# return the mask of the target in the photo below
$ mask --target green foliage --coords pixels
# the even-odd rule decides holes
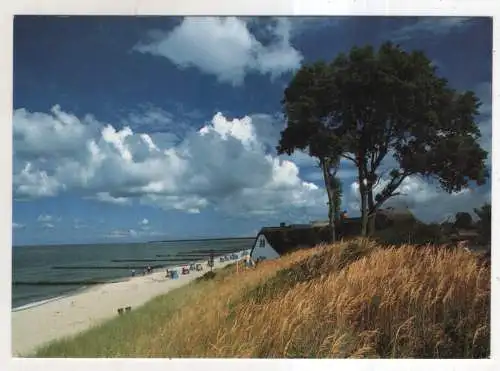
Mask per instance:
[[[208,271],[200,277],[196,278],[195,282],[196,281],[204,281],[211,280],[215,278],[216,274],[214,271]]]
[[[440,226],[443,233],[445,234],[449,234],[456,233],[456,228],[454,224],[454,223],[447,221],[448,222],[443,222]]]
[[[374,236],[377,240],[379,242],[383,244],[393,245],[412,244],[420,245],[425,244],[431,244],[438,245],[447,242],[447,237],[440,225],[436,223],[426,224],[416,220],[412,223],[395,224],[385,229],[377,231]]]
[[[472,217],[469,213],[465,212],[457,212],[455,216],[455,220],[454,225],[456,228],[465,229],[470,228],[472,225]]]
[[[412,238],[412,243],[419,244],[426,244],[428,243],[438,245],[446,242],[447,238],[443,233],[441,228],[439,224],[435,223],[427,224],[419,223],[415,229]]]
[[[329,97],[333,94],[331,80],[332,76],[330,66],[320,61],[311,65],[304,66],[297,72],[292,81],[285,91],[285,96],[282,102],[287,121],[287,127],[283,132],[278,147],[278,152],[291,154],[296,150],[307,150],[310,155],[321,159],[330,157],[334,158],[340,154],[341,147],[339,142],[340,138],[330,125]]]
[[[491,203],[485,203],[478,209],[474,209],[474,211],[479,218],[479,222],[478,220],[477,225],[480,233],[480,241],[478,242],[490,244],[491,242]]]
[[[330,63],[319,62],[303,66],[296,74],[284,92],[283,108],[288,126],[281,134],[277,152],[289,154],[296,150],[303,150],[320,159],[347,158],[359,168],[358,178],[360,186],[363,223],[366,223],[366,215],[375,211],[389,198],[401,194],[396,190],[406,177],[418,174],[425,177],[437,179],[441,187],[448,192],[458,191],[473,182],[482,185],[488,176],[485,161],[487,154],[479,145],[480,132],[475,121],[480,102],[473,92],[458,92],[448,86],[447,80],[438,76],[432,62],[420,51],[407,52],[397,45],[385,43],[376,51],[370,46],[352,48],[349,54],[340,54]],[[399,165],[390,172],[390,181],[378,194],[374,194],[374,188],[381,175],[379,169],[384,158],[391,153]],[[363,185],[364,178],[368,184]]]

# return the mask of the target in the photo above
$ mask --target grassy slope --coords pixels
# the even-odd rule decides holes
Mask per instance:
[[[212,280],[196,282],[158,298],[128,315],[120,317],[71,339],[55,342],[38,351],[37,357],[319,357],[415,357],[464,358],[489,356],[490,310],[490,268],[479,264],[475,256],[466,252],[432,248],[418,249],[410,246],[383,249],[368,241],[359,240],[340,244],[299,251],[276,260],[263,262],[255,269],[235,272],[234,266],[225,269]]]

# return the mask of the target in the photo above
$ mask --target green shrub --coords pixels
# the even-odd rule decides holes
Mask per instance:
[[[206,281],[214,279],[216,277],[216,273],[213,271],[208,271],[200,277],[196,278],[196,281]]]

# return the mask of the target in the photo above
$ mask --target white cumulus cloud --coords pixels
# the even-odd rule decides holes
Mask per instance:
[[[313,184],[301,180],[297,165],[288,159],[277,158],[274,151],[269,151],[268,134],[277,135],[279,131],[263,128],[273,120],[265,115],[229,119],[218,113],[198,131],[190,131],[174,146],[171,141],[164,141],[161,133],[145,133],[135,132],[129,127],[118,128],[110,124],[98,121],[89,115],[81,119],[70,113],[64,112],[57,106],[49,113],[29,112],[23,109],[14,111],[14,131],[25,133],[14,137],[14,197],[31,198],[54,196],[67,191],[79,193],[84,197],[121,205],[137,202],[162,208],[182,210],[189,213],[198,213],[209,207],[236,214],[243,212],[247,215],[275,214],[284,209],[311,210],[318,206],[324,208],[324,192]],[[53,156],[54,149],[65,155]],[[36,131],[36,141],[30,130]],[[27,171],[32,177],[23,176]],[[62,146],[63,141],[71,142]]]
[[[134,47],[134,51],[165,57],[181,68],[194,67],[207,74],[215,75],[220,82],[236,85],[242,84],[246,74],[251,72],[263,74],[268,74],[273,78],[285,73],[299,68],[303,57],[300,52],[293,47],[290,42],[291,26],[290,21],[284,18],[277,19],[272,26],[268,28],[271,41],[265,44],[257,39],[251,32],[246,20],[234,17],[185,17],[182,23],[169,32],[158,31],[152,32],[148,41],[139,43]]]

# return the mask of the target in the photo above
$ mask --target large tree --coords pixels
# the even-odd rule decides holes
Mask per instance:
[[[327,164],[322,158],[345,158],[357,167],[362,220],[362,234],[366,236],[369,218],[389,199],[400,194],[398,188],[407,177],[416,175],[437,180],[442,188],[449,193],[460,190],[473,182],[483,184],[488,174],[485,165],[486,153],[478,143],[480,133],[475,120],[480,103],[473,91],[459,92],[449,87],[447,80],[438,76],[432,63],[421,51],[407,52],[392,43],[385,43],[376,51],[370,45],[362,48],[353,47],[348,55],[340,54],[330,63],[318,63],[302,67],[296,74],[285,91],[283,103],[287,126],[283,132],[278,150],[289,153],[296,149],[308,149],[310,154],[319,158],[320,163]],[[393,156],[395,165],[384,174],[380,170],[387,156]],[[384,175],[388,175],[384,186],[377,194],[374,189]],[[335,155],[328,157],[329,152]]]
[[[296,150],[306,151],[309,155],[318,159],[318,164],[322,172],[328,199],[328,216],[333,240],[336,240],[335,223],[336,215],[335,210],[339,208],[341,191],[340,184],[336,177],[343,148],[340,137],[329,125],[329,118],[330,114],[328,101],[332,93],[331,76],[330,66],[321,62],[308,66],[304,66],[297,72],[289,86],[285,91],[285,97],[282,101],[287,127],[283,132],[277,150],[280,154],[284,153],[291,154]]]

